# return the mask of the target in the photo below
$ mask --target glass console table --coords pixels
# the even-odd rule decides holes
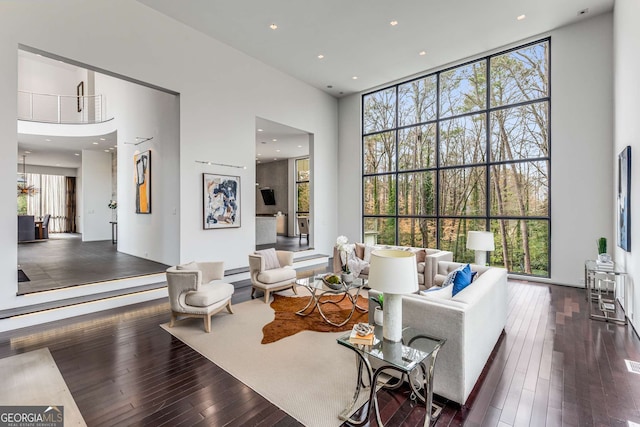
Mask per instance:
[[[438,352],[446,340],[429,337],[412,328],[404,328],[402,335],[402,342],[391,342],[383,340],[382,327],[376,325],[374,343],[370,346],[354,344],[349,341],[350,331],[337,339],[338,344],[342,345],[354,351],[356,356],[356,364],[358,373],[356,387],[352,401],[340,415],[340,419],[356,426],[360,426],[368,423],[372,404],[375,409],[376,419],[379,426],[383,426],[377,401],[376,394],[378,379],[379,375],[389,370],[400,373],[400,377],[396,382],[382,384],[382,387],[394,389],[400,387],[406,378],[412,390],[412,398],[417,398],[425,404],[426,413],[424,422],[424,426],[429,426],[432,419],[439,415],[441,408],[433,404],[433,382],[434,368]],[[363,373],[367,376],[369,387],[369,398],[360,420],[355,420],[349,417],[358,399],[363,387]],[[373,358],[378,360],[380,366],[374,369],[369,361]],[[431,412],[434,407],[436,412]]]
[[[626,289],[626,272],[615,263],[609,267],[598,264],[595,260],[587,260],[585,263],[585,279],[586,296],[588,303],[588,313],[590,319],[610,322],[622,325],[627,325],[627,319],[622,306],[618,300],[617,290],[618,286],[618,278],[622,281],[623,296],[627,294]],[[598,305],[594,311],[594,303]]]

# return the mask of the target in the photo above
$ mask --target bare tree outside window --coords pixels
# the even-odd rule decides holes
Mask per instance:
[[[456,261],[473,261],[474,253],[466,249],[466,233],[471,230],[491,230],[496,235],[496,249],[491,255],[490,264],[505,267],[511,272],[549,277],[550,241],[550,154],[549,127],[550,107],[549,74],[550,40],[545,39],[364,95],[362,113],[363,147],[363,223],[365,235],[376,237],[378,243],[433,247],[454,251]]]

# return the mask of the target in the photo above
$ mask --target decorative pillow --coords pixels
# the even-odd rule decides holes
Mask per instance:
[[[364,255],[363,260],[368,263],[370,263],[371,252],[375,249],[375,247],[371,245],[365,245],[364,250]]]
[[[444,287],[453,284],[455,278],[457,274],[464,266],[462,266],[450,272],[444,280],[441,286]]]
[[[423,291],[420,291],[420,295],[430,298],[447,299],[452,299],[452,294],[453,284],[445,287],[437,287],[435,286]]]
[[[472,274],[471,269],[469,264],[466,264],[462,269],[458,270],[455,276],[453,281],[453,285],[452,296],[454,296],[461,291],[471,284],[472,280]]]
[[[361,243],[355,243],[355,254],[358,258],[363,259],[364,259],[365,255],[365,245]]]
[[[180,265],[176,266],[177,270],[200,270],[200,269],[197,263],[192,261],[192,262],[187,263]]]
[[[265,270],[280,268],[281,266],[277,256],[276,250],[273,248],[265,249],[257,251],[255,253],[262,256],[265,261]]]
[[[426,253],[425,249],[412,249],[412,253],[413,251],[416,255],[416,261],[417,263],[421,263],[426,261]]]

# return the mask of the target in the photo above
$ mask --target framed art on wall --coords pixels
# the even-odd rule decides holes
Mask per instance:
[[[203,173],[203,228],[208,229],[231,228],[240,227],[240,177]]]
[[[82,112],[84,104],[84,83],[82,80],[77,86],[77,112]]]
[[[631,147],[627,146],[619,155],[618,162],[618,181],[617,185],[618,191],[617,198],[618,220],[618,246],[629,253],[631,249],[630,240],[631,234],[630,223],[631,219],[630,212],[630,206],[631,166]]]
[[[141,153],[134,154],[134,162],[136,191],[136,199],[135,203],[136,209],[136,213],[141,214],[151,214],[151,151],[149,150]]]

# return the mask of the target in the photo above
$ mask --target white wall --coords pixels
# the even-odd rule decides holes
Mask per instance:
[[[105,94],[109,102],[109,114],[113,115],[116,128],[118,144],[117,153],[118,251],[171,265],[180,262],[179,256],[180,222],[179,186],[180,178],[179,152],[180,138],[180,115],[179,96],[94,72],[96,93]],[[147,150],[151,151],[151,214],[135,214],[136,189],[134,184],[135,170],[133,160],[134,155]],[[140,141],[136,138],[154,138],[138,145],[132,145]]]
[[[21,52],[18,58],[20,71],[18,82],[18,90],[36,94],[63,95],[60,99],[61,121],[78,121],[81,117],[81,113],[77,111],[77,86],[82,80],[85,86],[84,93],[87,94],[87,72],[70,65],[58,62],[47,62],[42,60],[30,53]],[[48,97],[35,95],[33,100],[34,118],[40,120],[57,121],[57,100],[55,96]],[[19,98],[19,107],[20,117],[25,117],[29,109],[28,97],[20,93]]]
[[[629,274],[627,278],[630,291],[625,302],[627,315],[631,318],[635,329],[640,331],[640,323],[634,314],[640,310],[640,292],[633,290],[635,283],[640,283],[640,266],[633,256],[640,244],[640,175],[638,165],[640,161],[640,95],[640,55],[640,28],[637,24],[637,17],[640,13],[640,3],[635,0],[616,0],[614,12],[614,59],[615,81],[615,146],[613,151],[614,157],[610,161],[616,178],[617,176],[617,154],[627,146],[631,146],[631,229],[631,252],[626,252],[615,246],[615,239],[610,246],[616,250],[609,253],[614,254],[616,262],[621,264]],[[609,204],[613,219],[609,225],[613,233],[617,231],[615,218],[617,218],[616,204],[613,197]],[[618,194],[615,180],[608,190],[613,195]]]
[[[164,236],[178,235],[168,243],[178,248],[180,260],[223,260],[227,269],[248,266],[247,254],[254,250],[255,184],[255,119],[260,117],[314,134],[312,174],[316,172],[311,205],[324,207],[334,205],[337,186],[337,103],[336,99],[175,21],[133,0],[96,1],[60,0],[55,2],[4,1],[0,9],[0,141],[16,141],[17,46],[21,44],[180,93],[180,142],[178,191],[171,193],[154,185],[172,201],[159,207],[175,205],[180,208],[178,231],[169,223],[162,227]],[[202,172],[238,175],[241,179],[242,227],[233,229],[202,230]],[[0,235],[3,256],[0,261],[0,309],[28,304],[28,300],[16,296],[17,268],[17,228],[14,204],[5,204],[0,207],[0,229],[8,231]],[[0,148],[0,197],[9,200],[15,198],[16,146],[4,143]],[[319,253],[330,253],[336,234],[337,212],[332,209],[315,209],[314,225],[323,233],[316,233],[315,248]],[[247,170],[197,164],[195,160],[213,160],[222,163],[247,166]],[[155,213],[157,192],[153,190]],[[127,161],[131,154],[123,155],[122,161]],[[118,185],[127,185],[119,180]]]
[[[594,258],[596,254],[596,239],[603,235],[613,242],[611,205],[613,176],[612,161],[613,119],[612,48],[612,14],[606,14],[521,42],[515,42],[512,47],[551,35],[551,207],[552,211],[551,232],[551,282],[582,287],[584,260]],[[349,237],[351,241],[361,240],[361,205],[350,201],[361,200],[361,165],[355,167],[353,159],[360,159],[361,144],[360,131],[361,96],[355,95],[340,100],[340,198],[341,212],[337,232]],[[486,52],[477,55],[485,56]]]
[[[111,196],[111,154],[109,153],[87,150],[82,150],[83,166],[81,170],[82,176],[82,210],[80,215],[83,233],[82,240],[86,242],[91,241],[111,240],[111,211],[108,207],[108,202]]]
[[[338,204],[340,208],[340,214],[338,220],[338,235],[344,235],[352,242],[362,242],[362,170],[361,107],[361,94],[354,94],[340,99],[339,106],[340,115],[339,130],[339,159],[338,170],[340,189],[338,196]]]

